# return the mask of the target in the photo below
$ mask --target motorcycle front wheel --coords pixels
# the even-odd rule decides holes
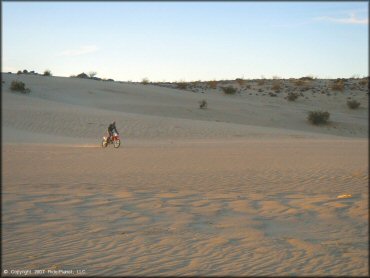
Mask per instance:
[[[114,148],[119,148],[120,144],[120,140],[115,140],[114,143]]]

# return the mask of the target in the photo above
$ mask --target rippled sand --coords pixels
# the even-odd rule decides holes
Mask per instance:
[[[3,211],[2,230],[3,266],[10,269],[85,269],[87,275],[237,275],[368,275],[368,142],[361,139],[314,140],[304,139],[275,140],[246,140],[238,142],[222,140],[159,144],[126,143],[118,150],[112,148],[104,149],[94,145],[79,146],[35,145],[3,145],[3,190],[2,195]],[[340,194],[351,194],[352,198],[337,199]]]

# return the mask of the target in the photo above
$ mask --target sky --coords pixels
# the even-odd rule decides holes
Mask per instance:
[[[346,78],[356,76],[368,76],[368,28],[368,15],[369,5],[367,1],[357,2],[187,2],[24,2],[2,1],[2,72],[14,72],[25,69],[43,73],[47,68],[55,76],[69,76],[81,73],[96,72],[98,77],[124,81],[141,81],[144,77],[152,81],[163,82],[209,80],[220,80],[240,78],[250,79],[277,76],[281,78],[296,78],[304,76],[311,76],[319,78]]]

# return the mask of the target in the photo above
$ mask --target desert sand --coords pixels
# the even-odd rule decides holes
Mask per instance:
[[[291,80],[281,80],[284,85],[276,97],[268,96],[271,80],[262,85],[250,81],[251,87],[235,95],[224,95],[220,89],[209,89],[198,83],[193,90],[180,90],[164,84],[147,84],[98,81],[74,78],[2,74],[2,222],[3,270],[42,270],[51,271],[71,270],[87,275],[157,275],[196,276],[228,275],[244,276],[267,275],[343,275],[368,276],[368,90],[357,87],[358,79],[348,80],[344,92],[321,93],[322,88],[328,88],[330,80],[312,80],[312,87],[294,102],[288,102],[284,97],[292,84]],[[119,149],[100,147],[100,140],[108,125],[114,118],[123,142]],[[330,121],[327,125],[315,126],[307,122],[307,112],[319,109],[330,111]],[[29,95],[13,92],[9,88],[11,81],[16,79],[24,82],[31,91]],[[359,109],[351,110],[345,104],[349,97],[362,103]],[[208,109],[199,109],[198,100],[207,99]]]

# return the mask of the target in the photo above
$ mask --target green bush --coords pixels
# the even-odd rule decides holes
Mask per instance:
[[[25,83],[24,83],[20,81],[15,80],[11,82],[10,90],[13,91],[18,91],[22,93],[29,93],[31,89],[25,88]]]
[[[221,87],[221,88],[225,94],[235,94],[237,90],[237,89],[231,86],[227,86],[229,87]]]
[[[360,106],[360,102],[359,102],[355,100],[348,100],[347,102],[347,106],[351,109],[356,109]]]
[[[329,112],[325,111],[309,111],[308,116],[308,121],[313,124],[315,125],[326,124],[328,121],[330,116]]]

